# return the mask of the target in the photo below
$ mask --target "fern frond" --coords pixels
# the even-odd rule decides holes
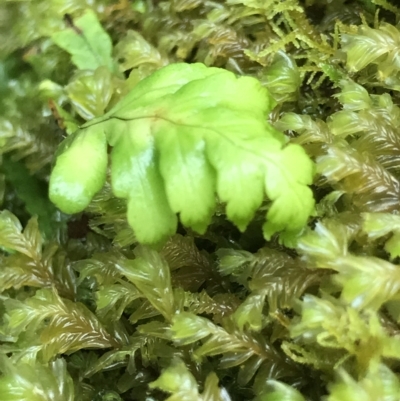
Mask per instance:
[[[169,239],[163,247],[160,253],[166,260],[172,272],[171,277],[173,286],[181,288],[187,291],[196,292],[202,285],[212,286],[216,288],[221,287],[221,278],[213,268],[213,261],[206,251],[199,251],[194,242],[194,238],[189,236],[175,235]]]
[[[78,284],[82,283],[87,278],[94,278],[98,285],[113,285],[121,275],[119,271],[114,267],[120,263],[122,263],[127,259],[124,255],[117,251],[111,251],[109,252],[95,253],[91,258],[78,261],[74,263],[74,269],[80,273]]]
[[[162,56],[159,51],[146,40],[143,37],[139,32],[129,30],[124,38],[118,42],[114,49],[115,58],[119,61],[120,66],[123,71],[129,70],[143,66],[150,67],[149,71],[157,69],[167,64],[167,58]]]
[[[272,62],[268,67],[264,69],[260,75],[260,80],[262,84],[266,86],[274,98],[278,103],[282,103],[286,101],[293,101],[297,99],[299,95],[299,89],[301,81],[300,76],[300,70],[297,66],[293,58],[283,52],[277,52]]]
[[[203,270],[210,266],[211,262],[211,259],[205,251],[199,251],[194,242],[194,238],[177,234],[167,241],[163,247],[160,253],[166,260],[171,270],[172,271],[186,267],[190,267],[192,270],[199,269]]]
[[[161,312],[153,306],[151,302],[147,299],[143,299],[145,300],[140,300],[140,302],[136,302],[133,304],[133,308],[131,308],[135,311],[129,316],[129,321],[133,324],[135,324],[142,320],[148,319],[156,316],[160,316]]]
[[[400,117],[400,109],[394,104],[392,99],[389,94],[377,95],[369,95],[364,87],[351,81],[341,81],[342,92],[336,96],[343,105],[344,110],[333,114],[329,119],[328,124],[331,131],[337,136],[344,137],[351,135],[355,139],[349,139],[353,147],[361,153],[367,152],[371,154],[387,169],[396,173],[400,170],[400,161],[398,155],[400,151],[400,133],[397,126],[397,122]]]
[[[369,152],[374,155],[382,166],[389,171],[393,171],[397,176],[400,171],[400,133],[397,128],[390,123],[391,122],[384,121],[384,117],[373,119],[372,114],[366,115],[368,113],[360,113],[359,120],[361,122],[360,126],[364,131],[363,135],[356,141],[351,144],[360,152]]]
[[[275,125],[277,129],[284,131],[291,130],[298,132],[300,135],[294,139],[295,142],[304,145],[310,143],[330,144],[334,142],[334,137],[326,123],[320,120],[314,121],[310,116],[291,113],[285,113],[277,122]]]
[[[106,67],[100,65],[95,71],[85,70],[75,73],[65,89],[66,93],[74,111],[86,121],[103,115],[112,98],[115,89],[112,74]]]
[[[279,231],[296,232],[304,226],[313,207],[312,193],[307,186],[312,181],[313,165],[298,145],[285,145],[285,137],[264,122],[264,113],[271,109],[273,101],[257,81],[247,77],[237,78],[228,72],[198,64],[189,65],[178,64],[165,67],[143,81],[128,95],[103,117],[88,123],[64,144],[50,179],[50,197],[64,212],[75,213],[87,207],[96,192],[102,188],[106,179],[107,160],[106,141],[113,146],[111,159],[113,192],[120,197],[128,199],[128,220],[140,242],[155,243],[176,231],[176,213],[180,213],[182,223],[200,232],[204,232],[215,209],[215,190],[223,202],[227,202],[227,215],[241,230],[245,228],[262,202],[264,192],[272,201],[264,228],[266,238]]]
[[[100,23],[95,12],[89,9],[81,16],[73,22],[73,26],[69,26],[64,30],[52,34],[51,38],[57,45],[71,54],[72,61],[80,70],[94,70],[102,66],[106,67],[109,71],[113,71],[114,67],[113,60],[111,56],[112,50],[112,44],[110,36],[105,32]]]
[[[96,194],[87,208],[86,211],[94,216],[89,221],[89,227],[95,232],[113,241],[113,244],[120,248],[122,248],[137,243],[137,240],[131,228],[128,223],[126,216],[127,206],[125,200],[117,198],[113,195],[110,183],[106,182],[103,188]]]

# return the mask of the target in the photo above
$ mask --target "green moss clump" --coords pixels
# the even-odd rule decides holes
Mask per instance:
[[[399,370],[400,352],[400,117],[399,8],[388,0],[271,0],[77,1],[54,0],[43,2],[4,2],[0,7],[0,366],[0,398],[5,401],[157,401],[398,400],[400,396]]]

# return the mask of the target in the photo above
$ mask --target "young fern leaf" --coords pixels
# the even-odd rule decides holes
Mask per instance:
[[[82,211],[90,202],[93,197],[105,184],[107,167],[107,143],[104,131],[101,126],[94,126],[91,131],[85,130],[82,132],[78,131],[74,134],[68,137],[62,144],[61,153],[58,157],[50,179],[50,200],[58,206],[63,211],[70,214]]]
[[[73,63],[81,70],[94,70],[101,66],[106,66],[111,72],[113,69],[113,61],[111,56],[112,50],[112,44],[111,39],[101,26],[95,13],[91,10],[87,10],[85,14],[72,23],[72,25],[63,31],[57,32],[52,35],[52,40],[59,46],[71,54]]]
[[[96,302],[97,310],[96,308],[97,315],[101,317],[102,321],[118,321],[126,308],[130,303],[139,298],[144,296],[132,285],[122,280],[121,283],[103,286],[96,292]]]
[[[279,231],[297,232],[305,225],[314,205],[312,194],[308,186],[312,182],[313,164],[299,145],[286,145],[285,137],[265,122],[265,115],[272,109],[273,101],[268,93],[257,80],[249,77],[236,78],[232,73],[216,68],[208,68],[201,64],[174,64],[163,68],[141,82],[111,110],[102,117],[86,123],[61,149],[50,180],[50,198],[64,212],[75,213],[83,210],[104,184],[107,164],[106,139],[113,148],[111,155],[111,172],[113,192],[117,196],[128,200],[128,220],[140,243],[156,243],[175,232],[179,212],[182,223],[200,232],[205,232],[215,208],[215,191],[221,201],[226,203],[226,215],[243,231],[263,201],[264,193],[272,201],[263,230],[266,238]]]
[[[20,222],[17,217],[7,210],[5,210],[0,213],[0,247],[12,252],[19,252],[36,261],[40,260],[43,242],[43,239],[40,233],[37,220],[36,218],[32,218],[27,225],[24,231]]]

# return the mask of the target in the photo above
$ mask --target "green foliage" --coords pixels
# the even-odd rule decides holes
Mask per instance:
[[[394,400],[398,399],[400,390],[398,377],[386,366],[382,364],[374,364],[363,379],[357,382],[353,379],[345,372],[341,372],[341,382],[333,384],[331,387],[331,393],[327,400],[332,401],[344,400],[343,401],[358,399],[373,400],[377,399]]]
[[[55,355],[78,350],[82,348],[106,348],[116,345],[116,341],[102,326],[96,317],[82,304],[65,299],[61,299],[58,295],[50,290],[38,290],[34,297],[28,298],[23,302],[11,299],[5,299],[4,303],[6,310],[5,319],[8,329],[7,335],[16,340],[24,332],[35,333],[40,336],[41,345],[36,348],[42,352],[44,360],[49,360]]]
[[[113,61],[111,57],[112,45],[110,37],[102,28],[97,18],[96,14],[92,11],[87,11],[84,15],[74,21],[72,26],[63,31],[54,33],[51,37],[54,43],[71,54],[71,60],[80,70],[94,70],[102,65],[110,70],[113,70]]]
[[[47,1],[7,1],[0,5],[0,353],[0,400],[153,401],[286,401],[399,400],[400,310],[400,206],[399,9],[388,0],[238,0],[202,1],[53,0]]]
[[[47,238],[50,238],[57,233],[57,229],[61,227],[61,222],[54,221],[57,213],[57,210],[49,200],[46,193],[46,188],[41,181],[29,174],[24,164],[18,161],[14,161],[8,157],[4,155],[2,164],[3,170],[5,174],[5,178],[14,188],[19,198],[25,202],[25,209],[29,214],[38,216],[38,219],[41,231]]]
[[[23,231],[20,223],[16,217],[5,209],[0,214],[0,247],[10,254],[2,258],[2,272],[0,280],[0,290],[3,291],[10,288],[20,288],[24,286],[29,286],[42,288],[47,287],[55,287],[60,293],[69,297],[73,298],[76,288],[75,278],[70,267],[65,261],[65,254],[59,248],[57,244],[51,243],[43,247],[44,240],[39,231],[37,218],[31,218]]]
[[[69,137],[64,144],[63,152],[58,157],[50,181],[50,200],[57,205],[63,202],[62,210],[66,213],[76,213],[81,211],[88,205],[94,194],[100,190],[105,183],[107,167],[107,143],[102,129],[97,126],[89,132],[85,131],[82,135],[74,135]],[[77,183],[76,176],[79,175],[80,180]],[[71,163],[75,167],[71,170]]]
[[[165,261],[161,259],[158,253],[145,248],[136,248],[135,253],[136,259],[123,265],[118,266],[120,272],[124,274],[138,289],[142,294],[146,294],[146,298],[152,305],[156,309],[169,321],[174,313],[174,302],[169,269]]]
[[[14,365],[8,358],[4,357],[1,362],[2,366],[2,377],[0,377],[0,389],[3,401],[58,401],[74,401],[74,388],[73,381],[69,375],[66,368],[66,362],[62,359],[58,359],[52,362],[48,366],[37,363],[29,363],[20,361]]]
[[[273,390],[268,392],[260,397],[259,398],[260,401],[304,401],[304,399],[300,393],[293,388],[289,386],[279,382],[275,381],[270,381],[269,384],[273,386]]]
[[[218,379],[216,375],[212,373],[207,377],[204,385],[204,389],[202,394],[199,393],[195,379],[182,362],[178,361],[176,363],[164,371],[158,379],[150,384],[150,388],[158,388],[164,391],[173,394],[166,400],[171,401],[182,401],[186,400],[201,401],[208,401],[229,400],[229,396],[226,392],[226,390],[218,386]]]
[[[399,225],[400,221],[398,216],[384,213],[367,213],[363,215],[364,218],[363,229],[368,235],[370,239],[375,239],[387,236],[391,231],[393,234],[385,243],[384,249],[390,254],[391,259],[395,259],[396,257],[400,256],[400,248],[399,250],[400,240],[399,236],[400,234],[400,229]]]
[[[273,203],[267,215],[268,221],[263,228],[266,238],[281,230],[297,232],[303,227],[313,207],[311,192],[306,185],[311,183],[312,165],[300,147],[293,145],[283,146],[285,138],[263,122],[263,117],[273,106],[268,94],[254,79],[243,77],[237,79],[231,73],[197,64],[192,65],[178,64],[166,67],[141,82],[124,98],[100,119],[89,122],[66,144],[58,157],[50,182],[50,198],[66,213],[78,212],[84,209],[103,184],[106,176],[106,159],[105,138],[113,148],[111,155],[112,188],[115,195],[128,199],[128,220],[141,243],[156,243],[176,230],[175,213],[179,213],[183,224],[200,232],[204,232],[215,209],[215,189],[221,201],[227,203],[227,216],[243,231],[262,203],[264,190]],[[83,160],[78,166],[75,160]]]

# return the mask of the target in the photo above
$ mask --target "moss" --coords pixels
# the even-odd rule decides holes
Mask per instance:
[[[149,400],[255,400],[397,400],[400,396],[399,372],[400,286],[399,263],[400,161],[400,83],[398,9],[395,3],[384,0],[335,1],[255,0],[96,1],[92,2],[55,0],[44,2],[5,2],[0,8],[0,155],[0,267],[0,390],[2,401]],[[243,211],[250,182],[224,174],[224,192],[213,189],[207,216],[193,223],[182,217],[174,234],[165,239],[153,214],[150,229],[164,239],[149,247],[140,242],[127,217],[138,193],[120,199],[113,194],[112,173],[105,166],[121,136],[115,135],[103,149],[101,180],[77,214],[65,215],[50,202],[47,191],[57,156],[77,147],[75,128],[116,113],[133,92],[156,80],[156,71],[174,63],[200,63],[252,78],[234,82],[254,82],[270,94],[255,105],[227,89],[225,103],[268,127],[268,135],[283,149],[298,149],[315,163],[315,175],[311,188],[316,203],[305,228],[287,232],[278,223],[263,227],[277,201],[295,221],[295,198],[274,198],[274,180],[267,178],[268,189],[250,214]],[[162,169],[169,172],[175,146],[164,155],[157,147],[152,168],[163,186],[158,163],[163,156]],[[83,163],[91,174],[91,140],[87,141],[90,152],[78,152],[80,160],[69,160],[62,174],[77,175],[69,168]],[[240,153],[233,165],[244,178],[255,166]],[[185,105],[170,87],[186,85],[178,74],[166,91],[170,103]],[[177,212],[194,205],[193,201],[170,191]],[[300,162],[288,173],[299,178],[307,172]],[[211,123],[224,120],[223,113],[208,113]],[[228,201],[236,198],[234,224]],[[130,148],[119,142],[119,150],[131,157]],[[148,90],[142,90],[141,101],[152,98]],[[139,227],[149,230],[149,218]],[[279,166],[289,163],[280,155]],[[154,97],[152,107],[162,97]]]

